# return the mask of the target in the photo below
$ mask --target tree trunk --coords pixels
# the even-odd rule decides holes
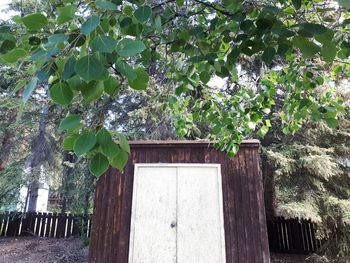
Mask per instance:
[[[273,170],[270,166],[266,157],[263,153],[261,157],[262,165],[263,182],[264,186],[264,199],[265,203],[266,215],[269,219],[269,217],[273,217],[276,215],[275,211],[276,203],[276,199],[275,184]]]
[[[73,189],[74,185],[72,185],[72,181],[71,179],[74,168],[70,166],[65,165],[63,172],[62,193],[63,198],[61,210],[61,213],[66,213],[69,207],[69,202],[71,198],[71,192]],[[70,154],[67,150],[63,154],[63,162],[66,163],[73,163],[77,160],[76,159],[75,155]]]
[[[14,133],[9,125],[10,125],[16,121],[17,113],[17,111],[13,110],[9,112],[9,124],[7,128],[5,130],[4,136],[1,144],[0,153],[0,172],[3,171],[8,163],[12,147],[13,147],[13,143]]]

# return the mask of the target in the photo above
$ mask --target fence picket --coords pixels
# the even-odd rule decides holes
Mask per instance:
[[[9,237],[33,235],[38,237],[65,238],[72,236],[78,236],[82,235],[88,238],[91,230],[91,215],[76,215],[68,214],[46,213],[40,213],[30,212],[26,213],[14,212],[7,212],[0,214],[0,237]]]
[[[26,213],[10,212],[0,213],[0,237],[6,237],[34,235],[39,237],[60,238],[67,238],[73,236],[79,236],[90,237],[92,221],[90,215],[78,215],[50,213],[40,213],[30,212]],[[296,218],[290,219],[286,219],[282,217],[267,218],[267,226],[270,250],[275,252],[286,253],[307,254],[315,251],[320,248],[324,240],[320,240],[316,238],[317,224],[309,220]]]
[[[317,225],[309,220],[296,218],[286,219],[282,217],[276,217],[274,218],[268,218],[267,221],[269,241],[270,250],[274,252],[285,253],[306,254],[311,253],[317,251],[321,247],[322,241],[317,239],[316,236]]]

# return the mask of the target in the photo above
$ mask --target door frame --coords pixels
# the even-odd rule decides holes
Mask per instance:
[[[222,177],[221,168],[221,164],[217,163],[135,163],[134,166],[132,198],[132,205],[130,221],[129,246],[129,252],[128,259],[130,259],[131,248],[133,248],[134,242],[133,238],[135,229],[133,224],[136,207],[136,198],[133,198],[138,194],[135,192],[138,176],[137,176],[139,168],[148,167],[158,167],[162,168],[171,167],[177,168],[178,167],[207,168],[216,168],[218,176],[217,176],[219,188],[219,197],[218,195],[219,201],[220,225],[222,253],[222,257],[226,263],[226,249],[225,230],[224,213],[223,192]]]

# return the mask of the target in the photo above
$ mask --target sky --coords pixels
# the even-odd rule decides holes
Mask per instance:
[[[8,4],[13,0],[0,0],[0,20],[7,20],[12,16],[16,14],[15,12],[11,12],[5,11],[8,6]]]

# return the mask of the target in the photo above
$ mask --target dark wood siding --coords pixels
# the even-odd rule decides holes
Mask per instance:
[[[99,263],[128,263],[129,238],[133,187],[134,163],[220,163],[222,172],[224,219],[226,250],[227,263],[251,263],[270,262],[262,184],[261,172],[259,165],[259,143],[255,141],[248,141],[243,143],[239,152],[234,158],[230,159],[225,154],[214,149],[207,143],[199,142],[135,142],[131,143],[131,155],[123,174],[112,168],[98,180],[95,196],[95,203],[89,256],[90,262]]]

